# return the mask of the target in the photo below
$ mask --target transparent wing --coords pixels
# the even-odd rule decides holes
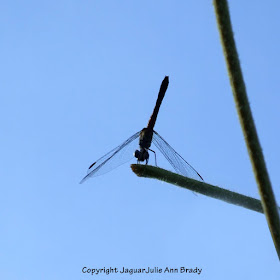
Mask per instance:
[[[155,130],[154,132],[152,141],[169,162],[172,166],[176,172],[184,176],[195,179],[196,180],[203,181],[203,179],[197,171],[187,162],[162,138]]]
[[[133,135],[128,139],[120,145],[115,148],[111,151],[106,154],[95,162],[88,168],[87,175],[82,179],[80,183],[82,183],[91,177],[98,176],[106,173],[123,164],[133,158],[133,154],[139,143],[135,140],[137,140],[141,131],[139,131]]]

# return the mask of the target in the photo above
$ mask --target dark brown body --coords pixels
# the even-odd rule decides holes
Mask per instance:
[[[145,159],[147,164],[149,156],[149,155],[148,151],[151,145],[152,140],[153,136],[153,131],[159,110],[160,106],[165,95],[165,93],[168,87],[169,81],[169,77],[167,76],[166,75],[162,82],[159,92],[155,107],[148,123],[147,128],[143,128],[140,134],[139,141],[140,151],[136,150],[134,154],[138,161],[145,161]]]

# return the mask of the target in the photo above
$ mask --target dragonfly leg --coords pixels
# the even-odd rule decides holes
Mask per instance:
[[[153,152],[155,156],[155,166],[157,166],[157,162],[156,153],[154,150],[149,149],[149,151]]]

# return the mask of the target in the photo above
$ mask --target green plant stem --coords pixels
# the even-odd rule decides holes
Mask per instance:
[[[266,167],[264,158],[256,130],[246,92],[245,84],[243,78],[237,51],[235,43],[230,18],[228,4],[226,0],[213,0],[214,4],[218,27],[226,61],[228,72],[233,93],[239,118],[245,139],[259,191],[262,205],[274,243],[279,258],[280,260],[280,227],[279,214],[273,192],[268,173]]]
[[[169,171],[157,167],[146,165],[136,164],[132,164],[131,167],[133,171],[137,176],[142,177],[151,178],[161,180],[195,192],[201,194],[224,201],[225,202],[246,208],[260,213],[264,213],[260,200],[250,197],[234,192],[215,186],[202,182],[191,179]]]

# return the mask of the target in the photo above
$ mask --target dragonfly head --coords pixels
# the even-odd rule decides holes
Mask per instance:
[[[146,164],[147,162],[148,164],[149,154],[147,150],[140,147],[140,151],[138,150],[137,149],[134,153],[135,158],[137,158],[137,161],[142,161],[142,162],[146,160]]]

